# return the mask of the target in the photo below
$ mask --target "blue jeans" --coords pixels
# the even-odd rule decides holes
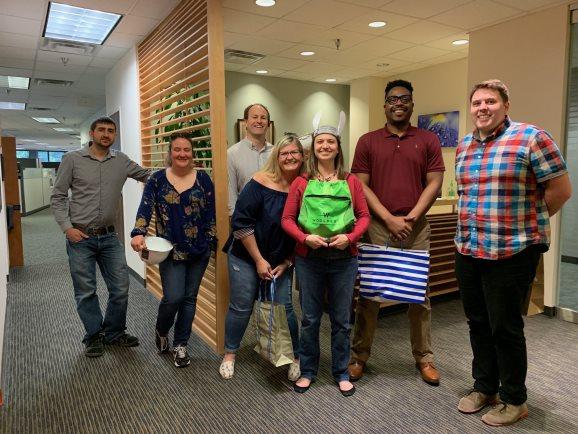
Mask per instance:
[[[357,257],[334,259],[303,257],[296,257],[296,270],[300,291],[300,299],[302,311],[302,320],[300,349],[300,362],[301,376],[312,380],[317,376],[320,356],[319,333],[324,304],[324,294],[326,288],[331,328],[332,374],[336,382],[349,380],[348,367],[350,352],[350,319],[353,290],[358,267]]]
[[[229,252],[228,257],[229,285],[230,289],[230,301],[225,323],[225,352],[234,353],[239,347],[252,313],[254,303],[257,297],[261,281],[256,271],[255,265],[237,257]],[[292,302],[292,270],[286,270],[276,281],[276,302],[285,305],[286,314],[295,358],[299,358],[299,336],[298,325]]]
[[[159,264],[159,268],[163,290],[163,296],[160,302],[156,326],[157,330],[161,336],[167,336],[174,322],[174,337],[173,346],[181,345],[186,346],[190,337],[192,324],[195,315],[197,298],[200,284],[210,258],[210,249],[207,252],[189,260],[176,261],[170,256]]]
[[[73,243],[67,240],[66,244],[78,313],[86,331],[83,342],[87,342],[92,337],[100,333],[104,333],[105,341],[111,342],[122,336],[126,328],[126,316],[128,300],[129,278],[124,248],[118,239],[116,234],[109,234],[101,236],[96,236]],[[103,319],[96,290],[96,265],[97,263],[109,292],[108,302],[105,315]]]

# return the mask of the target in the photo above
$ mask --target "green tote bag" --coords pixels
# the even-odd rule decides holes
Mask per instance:
[[[309,180],[303,196],[299,215],[298,222],[301,227],[306,233],[327,237],[350,232],[354,222],[354,217],[351,194],[348,184],[346,180],[341,180],[334,182],[324,182],[313,179]]]

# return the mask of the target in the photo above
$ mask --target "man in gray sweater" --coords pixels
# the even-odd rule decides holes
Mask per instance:
[[[129,278],[124,249],[117,236],[114,224],[123,185],[128,177],[146,182],[150,172],[128,158],[124,153],[110,149],[116,137],[116,125],[112,119],[104,117],[93,122],[90,129],[91,146],[66,153],[62,158],[51,198],[52,209],[57,222],[66,236],[66,244],[78,313],[86,331],[83,341],[86,346],[85,353],[86,357],[100,357],[104,352],[104,343],[128,347],[138,346],[138,338],[125,333]],[[96,290],[96,266],[97,262],[109,292],[108,305],[103,319]]]

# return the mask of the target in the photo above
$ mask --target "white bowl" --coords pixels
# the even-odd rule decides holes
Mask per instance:
[[[145,263],[153,265],[154,264],[158,264],[166,259],[169,254],[173,248],[172,243],[165,239],[160,237],[151,237],[149,236],[144,238],[147,252],[148,250],[148,258],[145,252],[145,257],[144,259],[142,250],[139,254],[140,257]]]

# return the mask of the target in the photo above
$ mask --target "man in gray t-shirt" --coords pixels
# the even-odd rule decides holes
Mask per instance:
[[[92,141],[89,147],[66,153],[59,167],[51,199],[52,209],[57,222],[66,236],[66,244],[78,313],[86,331],[83,341],[86,346],[85,353],[86,357],[98,357],[104,353],[104,343],[128,347],[138,346],[139,342],[137,338],[126,333],[126,316],[128,299],[129,279],[124,249],[117,236],[114,224],[123,185],[128,177],[145,182],[150,172],[128,158],[124,153],[110,149],[116,137],[116,125],[112,119],[104,117],[92,122],[90,133]],[[108,305],[103,319],[96,291],[96,266],[97,262],[109,292]]]
[[[229,211],[229,216],[233,213],[238,196],[241,191],[257,171],[262,169],[271,154],[272,145],[266,141],[266,134],[269,127],[270,117],[268,109],[264,106],[260,104],[250,104],[244,111],[244,118],[246,122],[246,137],[239,142],[230,147],[227,152],[229,188],[229,199],[228,203]]]

